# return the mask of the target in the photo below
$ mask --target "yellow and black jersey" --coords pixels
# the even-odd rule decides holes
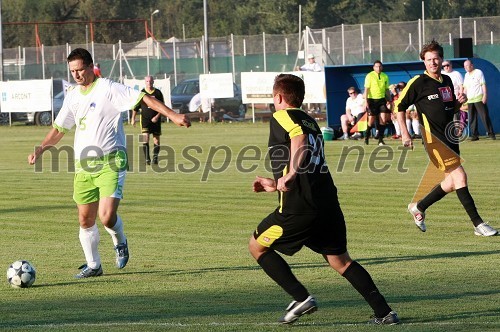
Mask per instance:
[[[453,85],[450,77],[446,75],[442,75],[440,80],[435,79],[426,74],[416,76],[410,80],[405,88],[401,93],[395,104],[395,112],[405,112],[411,105],[415,105],[417,111],[419,116],[420,123],[423,127],[425,131],[425,143],[433,143],[432,140],[434,136],[459,155],[458,139],[454,129],[453,117],[455,112],[456,98],[454,94]]]
[[[316,121],[300,109],[286,109],[275,112],[270,122],[269,156],[275,181],[287,174],[289,167],[291,138],[301,135],[306,135],[307,148],[298,153],[306,153],[303,163],[300,167],[296,178],[290,191],[286,192],[279,192],[279,212],[289,214],[317,214],[325,210],[337,203],[337,191],[325,161],[324,152],[324,143],[321,131]]]
[[[151,119],[157,115],[159,113],[154,110],[148,107],[145,102],[141,99],[141,101],[135,110],[137,111],[141,108],[141,118],[143,122],[149,123]],[[146,91],[146,89],[142,89],[142,92],[151,97],[155,98],[163,103],[164,103],[164,99],[163,95],[161,91],[155,88],[153,91]]]

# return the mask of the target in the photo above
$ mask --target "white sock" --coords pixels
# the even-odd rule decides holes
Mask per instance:
[[[420,135],[419,120],[415,119],[412,120],[412,125],[413,131],[416,135]]]
[[[100,239],[99,231],[96,224],[92,225],[94,226],[84,229],[80,227],[79,237],[84,253],[87,264],[87,266],[93,269],[97,269],[101,265],[101,261],[100,256],[98,250],[98,246]]]
[[[412,127],[412,120],[410,119],[406,119],[406,124],[408,131],[411,131]]]
[[[344,138],[348,138],[348,133],[344,133],[343,136]]]
[[[396,135],[401,136],[401,133],[398,121],[397,120],[393,120],[394,128],[395,126]]]
[[[123,230],[123,223],[121,217],[117,214],[117,219],[115,225],[111,228],[105,227],[106,231],[111,235],[114,246],[121,244],[126,243],[126,237]]]

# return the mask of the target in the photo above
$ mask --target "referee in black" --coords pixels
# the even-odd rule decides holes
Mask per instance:
[[[285,324],[294,323],[300,316],[317,311],[317,301],[293,274],[288,264],[278,252],[291,256],[305,246],[322,255],[332,268],[348,280],[363,297],[374,311],[372,323],[390,325],[399,323],[399,318],[379,292],[370,275],[360,264],[351,259],[347,251],[346,228],[344,217],[338,201],[337,191],[324,159],[323,140],[319,126],[310,116],[300,109],[304,98],[305,88],[303,80],[291,74],[281,74],[276,77],[273,88],[273,98],[276,111],[270,121],[269,152],[274,179],[257,176],[253,183],[253,192],[278,192],[279,206],[259,224],[249,242],[249,251],[268,276],[286,291],[293,299],[279,322]]]
[[[140,104],[132,111],[131,124],[135,126],[135,118],[139,109],[141,110],[140,117],[141,130],[143,135],[143,149],[147,165],[154,164],[158,164],[158,156],[160,149],[161,123],[161,114],[150,108],[141,100]],[[164,98],[162,92],[154,87],[154,78],[151,76],[145,76],[145,88],[141,91],[154,98],[164,103]],[[153,151],[153,156],[152,161],[150,155],[149,137],[152,133],[154,146]]]

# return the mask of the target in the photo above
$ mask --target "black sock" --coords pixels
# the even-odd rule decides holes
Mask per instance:
[[[150,154],[149,143],[144,143],[143,146],[143,150],[146,160],[146,161],[150,161]]]
[[[468,187],[462,187],[464,188],[457,189],[456,192],[459,199],[466,211],[474,225],[475,226],[477,226],[483,222],[482,218],[479,215],[477,210],[473,199],[468,189]]]
[[[379,134],[378,139],[380,143],[383,139],[385,134],[386,125],[383,125],[379,124],[378,131],[379,129]]]
[[[369,139],[371,133],[372,127],[368,125],[366,130],[365,133],[365,139]]]
[[[417,207],[421,212],[425,212],[426,209],[430,206],[444,197],[447,193],[442,189],[440,184],[439,184],[433,188],[424,198],[417,203]]]
[[[278,254],[273,250],[269,250],[260,256],[257,261],[267,275],[273,280],[298,302],[302,302],[308,298],[309,294],[305,287],[297,280],[286,261]]]
[[[153,157],[156,161],[158,159],[158,155],[160,150],[160,145],[158,145],[154,144],[153,153]]]
[[[360,264],[355,261],[353,261],[345,271],[342,276],[348,280],[351,284],[363,297],[374,311],[376,317],[383,318],[392,311],[385,299],[379,292],[370,275]]]

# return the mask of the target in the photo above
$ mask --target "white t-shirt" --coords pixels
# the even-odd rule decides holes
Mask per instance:
[[[441,73],[450,77],[452,81],[454,89],[454,94],[457,95],[461,86],[462,86],[464,81],[462,76],[461,73],[455,70],[453,70],[450,72],[442,71]]]
[[[322,70],[321,66],[316,62],[312,63],[307,63],[300,67],[300,68],[302,71],[306,71],[321,72]]]
[[[118,150],[124,150],[126,146],[125,137],[121,115],[123,111],[133,109],[142,98],[144,93],[105,78],[98,78],[90,89],[82,92],[79,85],[69,90],[64,100],[62,108],[54,122],[54,127],[60,131],[66,132],[76,125],[74,141],[74,154],[75,162],[90,157],[100,157]]]
[[[480,69],[475,69],[471,72],[466,72],[464,80],[464,88],[466,88],[467,95],[468,101],[472,103],[477,102],[482,100],[483,92],[482,86],[485,84],[485,81],[483,73]]]
[[[348,97],[346,101],[346,112],[348,108],[349,109],[351,110],[351,115],[355,117],[357,117],[357,116],[365,111],[364,103],[364,99],[362,94],[357,94],[356,98],[354,98]]]

